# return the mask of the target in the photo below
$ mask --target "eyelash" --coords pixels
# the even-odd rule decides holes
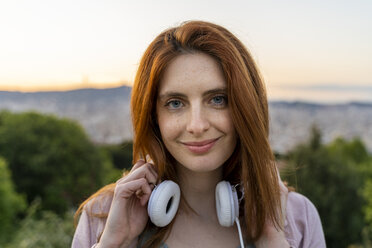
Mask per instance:
[[[183,104],[180,100],[172,99],[174,100],[170,100],[166,102],[165,106],[171,109],[172,110],[179,109],[177,108],[172,108],[170,105],[175,102],[180,102],[178,103]]]
[[[184,105],[181,100],[176,99],[172,99],[168,101],[167,101],[164,106],[167,107],[172,110],[176,110],[180,108]],[[213,105],[219,108],[225,107],[227,104],[227,99],[226,95],[214,95],[210,100],[210,102],[214,101],[212,100],[218,97],[221,97],[223,101],[222,103],[210,103]],[[171,107],[171,104],[175,102],[180,103],[181,106],[179,107]]]
[[[224,100],[222,101],[224,102],[215,104],[214,105],[219,107],[223,107],[227,105],[227,99],[226,95],[215,95],[217,96],[213,96],[211,99],[211,101],[216,98],[219,97],[220,97]]]

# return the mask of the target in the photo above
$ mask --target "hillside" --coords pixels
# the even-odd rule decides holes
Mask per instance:
[[[0,91],[0,109],[6,109],[13,112],[36,111],[73,119],[79,122],[86,130],[91,139],[98,143],[118,143],[132,138],[132,131],[129,106],[131,88],[126,86],[116,88],[104,89],[84,89],[61,92],[47,92],[25,93]],[[353,103],[330,105],[299,102],[269,102],[270,118],[270,142],[274,150],[278,152],[283,152],[288,150],[298,143],[307,139],[311,125],[316,124],[321,130],[323,134],[323,142],[327,143],[339,135],[349,139],[359,135],[372,153],[372,103]]]

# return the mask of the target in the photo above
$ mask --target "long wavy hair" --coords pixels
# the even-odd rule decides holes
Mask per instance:
[[[160,180],[168,179],[178,182],[176,171],[174,166],[175,160],[167,150],[162,140],[156,117],[156,107],[159,84],[165,70],[174,58],[182,54],[199,52],[204,53],[214,58],[221,66],[227,85],[228,103],[232,119],[238,138],[237,145],[232,155],[224,165],[223,179],[228,181],[232,184],[240,184],[244,189],[244,197],[240,204],[242,224],[246,227],[245,238],[249,241],[255,241],[262,235],[265,223],[269,222],[279,229],[283,229],[281,218],[280,192],[275,159],[268,140],[269,126],[268,105],[265,86],[254,60],[244,45],[233,34],[223,27],[212,23],[201,21],[187,21],[176,27],[167,29],[155,38],[144,53],[139,65],[131,95],[131,109],[134,132],[133,149],[133,163],[149,154],[157,168]],[[156,247],[169,235],[172,224],[162,228],[156,228],[156,233],[142,246],[147,248]],[[115,183],[101,189],[84,202],[77,211],[76,216],[81,212],[85,204],[103,194],[113,194]],[[155,228],[149,221],[146,229]],[[97,217],[107,217],[107,212]]]

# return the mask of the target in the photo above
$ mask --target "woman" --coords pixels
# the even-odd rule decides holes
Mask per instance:
[[[140,63],[132,91],[131,105],[134,134],[133,156],[135,163],[131,171],[116,182],[101,189],[82,204],[76,214],[81,216],[75,234],[72,247],[240,247],[239,237],[236,226],[221,226],[217,214],[220,206],[216,206],[216,185],[223,179],[236,187],[240,198],[238,205],[240,210],[237,220],[241,222],[244,243],[249,247],[325,247],[324,237],[318,213],[311,202],[299,194],[288,191],[280,180],[268,140],[269,128],[267,99],[264,85],[254,61],[244,46],[236,37],[223,27],[202,21],[191,21],[162,32],[148,47]],[[170,179],[181,188],[181,201],[172,222],[164,227],[157,227],[148,218],[147,205],[152,191],[157,183]]]

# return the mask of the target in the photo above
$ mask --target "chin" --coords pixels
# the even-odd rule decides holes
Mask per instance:
[[[228,158],[219,158],[214,154],[210,154],[210,156],[200,156],[184,157],[178,160],[176,157],[176,159],[181,165],[191,171],[196,172],[204,173],[207,172],[212,172],[220,168],[221,168],[224,163]]]

